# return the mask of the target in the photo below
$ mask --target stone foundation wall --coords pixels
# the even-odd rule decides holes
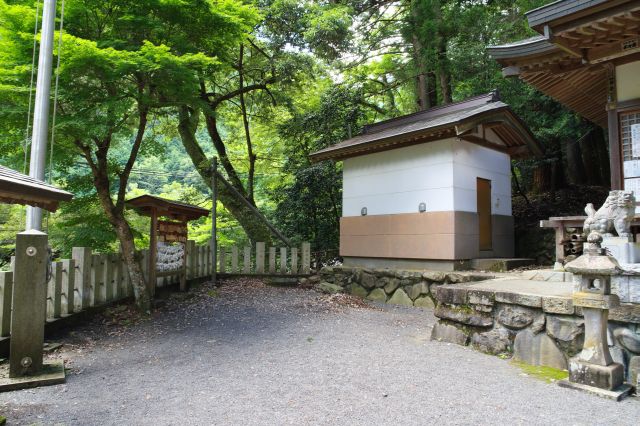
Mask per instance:
[[[444,341],[472,347],[483,352],[495,355],[505,355],[532,365],[543,365],[566,370],[568,366],[568,360],[581,350],[584,339],[584,323],[580,309],[573,307],[571,299],[565,298],[474,290],[461,285],[439,286],[435,293],[436,303],[435,316],[439,318],[432,332],[432,340]],[[627,381],[636,386],[640,369],[640,305],[624,303],[621,307],[610,311],[609,320],[609,346],[614,361],[624,365]]]
[[[487,279],[492,277],[475,273],[463,273],[432,271],[421,272],[402,270],[355,268],[346,267],[324,267],[319,273],[319,282],[315,284],[315,288],[326,293],[348,293],[372,301],[409,306],[435,308],[435,288],[445,284],[460,283]]]

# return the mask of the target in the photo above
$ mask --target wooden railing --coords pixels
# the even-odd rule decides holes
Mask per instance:
[[[238,246],[220,247],[218,255],[218,266],[217,271],[221,274],[243,274],[272,275],[276,274],[283,275],[306,275],[310,274],[311,259],[310,244],[306,242],[301,244],[300,248],[294,247],[289,249],[286,247],[269,247],[268,252],[266,250],[266,246],[264,242],[257,242],[255,248],[249,246],[243,247],[241,253]]]

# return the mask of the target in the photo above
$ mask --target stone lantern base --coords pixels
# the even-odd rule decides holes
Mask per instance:
[[[614,400],[619,401],[627,396],[631,393],[632,389],[630,385],[624,384],[624,367],[618,363],[613,363],[607,366],[598,365],[587,362],[576,357],[569,360],[569,380],[564,380],[559,382],[559,386],[581,390]]]
[[[572,357],[569,362],[570,381],[607,390],[611,390],[619,388],[624,382],[624,367],[618,363],[613,363],[607,366],[603,366],[590,363]]]

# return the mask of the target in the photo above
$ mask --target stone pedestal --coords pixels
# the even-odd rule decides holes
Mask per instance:
[[[607,390],[614,390],[618,389],[623,385],[624,377],[624,368],[621,364],[615,363],[605,366],[595,364],[583,361],[576,357],[569,360],[569,370],[570,374],[569,379],[572,382]]]
[[[602,247],[608,250],[613,257],[621,264],[627,264],[640,263],[640,243],[635,243],[632,236],[624,237],[609,236],[607,237],[603,237]]]

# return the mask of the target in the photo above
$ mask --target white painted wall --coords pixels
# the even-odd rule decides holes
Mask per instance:
[[[491,181],[492,197],[492,214],[503,215],[512,215],[511,192],[510,157],[506,154],[464,141],[459,141],[455,144],[454,159],[454,206],[457,211],[477,212],[476,182],[477,178],[487,179]]]
[[[510,165],[508,155],[455,139],[447,139],[441,141],[433,142],[346,159],[343,163],[343,216],[359,216],[362,207],[367,207],[368,215],[378,215],[408,213],[416,213],[420,202],[426,202],[427,211],[476,211],[476,176],[492,180],[492,197],[494,214],[511,215]]]
[[[616,77],[617,99],[619,101],[626,101],[640,98],[640,60],[625,64],[616,66]]]

